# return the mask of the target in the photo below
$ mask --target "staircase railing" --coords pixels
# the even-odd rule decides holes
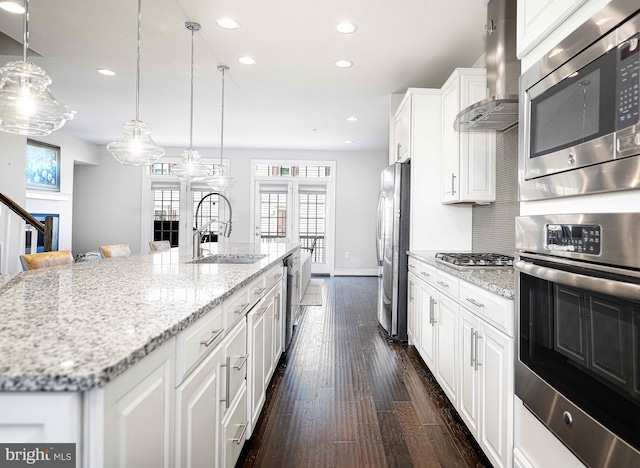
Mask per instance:
[[[21,217],[24,221],[32,226],[44,236],[44,251],[48,252],[53,250],[53,239],[54,217],[50,216],[45,217],[45,222],[44,224],[39,221],[30,214],[23,208],[7,196],[0,192],[0,201],[16,214]]]

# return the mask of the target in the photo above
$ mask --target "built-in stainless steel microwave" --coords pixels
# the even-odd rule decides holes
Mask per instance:
[[[520,85],[519,172],[520,200],[532,200],[640,188],[640,15],[637,2],[614,0],[522,75]]]

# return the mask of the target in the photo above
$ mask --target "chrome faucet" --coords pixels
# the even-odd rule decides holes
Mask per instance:
[[[201,200],[196,209],[196,213],[195,217],[197,221],[197,217],[198,211],[203,200],[212,195],[218,195],[221,199],[225,200],[229,208],[229,216],[227,221],[221,221],[217,219],[212,219],[202,226],[200,228],[196,227],[193,237],[193,259],[196,260],[202,256],[201,243],[202,234],[206,228],[216,223],[223,227],[222,234],[225,237],[229,238],[232,230],[232,209],[231,204],[227,197],[217,192],[212,192],[201,199]]]

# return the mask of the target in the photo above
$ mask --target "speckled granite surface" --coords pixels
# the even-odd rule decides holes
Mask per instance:
[[[508,299],[514,299],[515,283],[514,268],[503,267],[491,268],[474,268],[463,270],[455,269],[435,260],[436,251],[408,251],[409,256],[428,263],[451,274]]]
[[[218,304],[282,259],[299,244],[232,244],[216,253],[236,255],[267,255],[263,259],[251,264],[193,264],[189,255],[176,249],[148,254],[138,254],[25,272],[3,277],[0,286],[0,391],[81,391],[102,386],[194,322]]]

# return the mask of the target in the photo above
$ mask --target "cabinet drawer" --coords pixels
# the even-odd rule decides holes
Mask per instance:
[[[459,291],[460,279],[450,274],[436,268],[436,283],[435,285],[438,289],[440,291],[456,300],[458,299]]]
[[[261,299],[263,298],[268,290],[266,283],[266,275],[264,274],[257,279],[252,282],[249,286],[249,297],[251,305],[250,307],[257,303]]]
[[[178,384],[192,371],[199,362],[221,342],[224,334],[222,306],[218,306],[212,311],[178,334],[176,352],[176,375]]]
[[[222,466],[229,468],[234,467],[238,459],[246,438],[246,433],[248,426],[246,395],[246,386],[241,387],[241,395],[234,401],[227,417],[223,419],[221,434],[221,440],[224,458]]]
[[[417,275],[419,274],[421,262],[413,257],[409,256],[408,259],[408,271],[409,271]]]
[[[419,275],[420,279],[433,286],[436,286],[436,279],[437,275],[436,268],[426,263],[422,262],[420,266],[420,270]]]
[[[465,281],[460,282],[459,300],[461,305],[483,319],[489,322],[505,333],[510,337],[514,337],[514,301],[499,296],[491,292]]]
[[[224,319],[224,325],[227,330],[231,329],[235,323],[249,311],[251,307],[252,301],[250,297],[250,291],[249,287],[246,287],[237,292],[223,303]]]
[[[283,266],[276,266],[268,271],[265,276],[265,284],[266,290],[269,290],[277,283],[283,278]]]
[[[222,393],[223,397],[227,400],[227,408],[233,400],[234,400],[246,378],[247,364],[248,355],[247,352],[247,333],[246,318],[243,318],[239,324],[228,334],[223,343],[225,355],[224,369],[225,371],[223,380],[225,387]]]

